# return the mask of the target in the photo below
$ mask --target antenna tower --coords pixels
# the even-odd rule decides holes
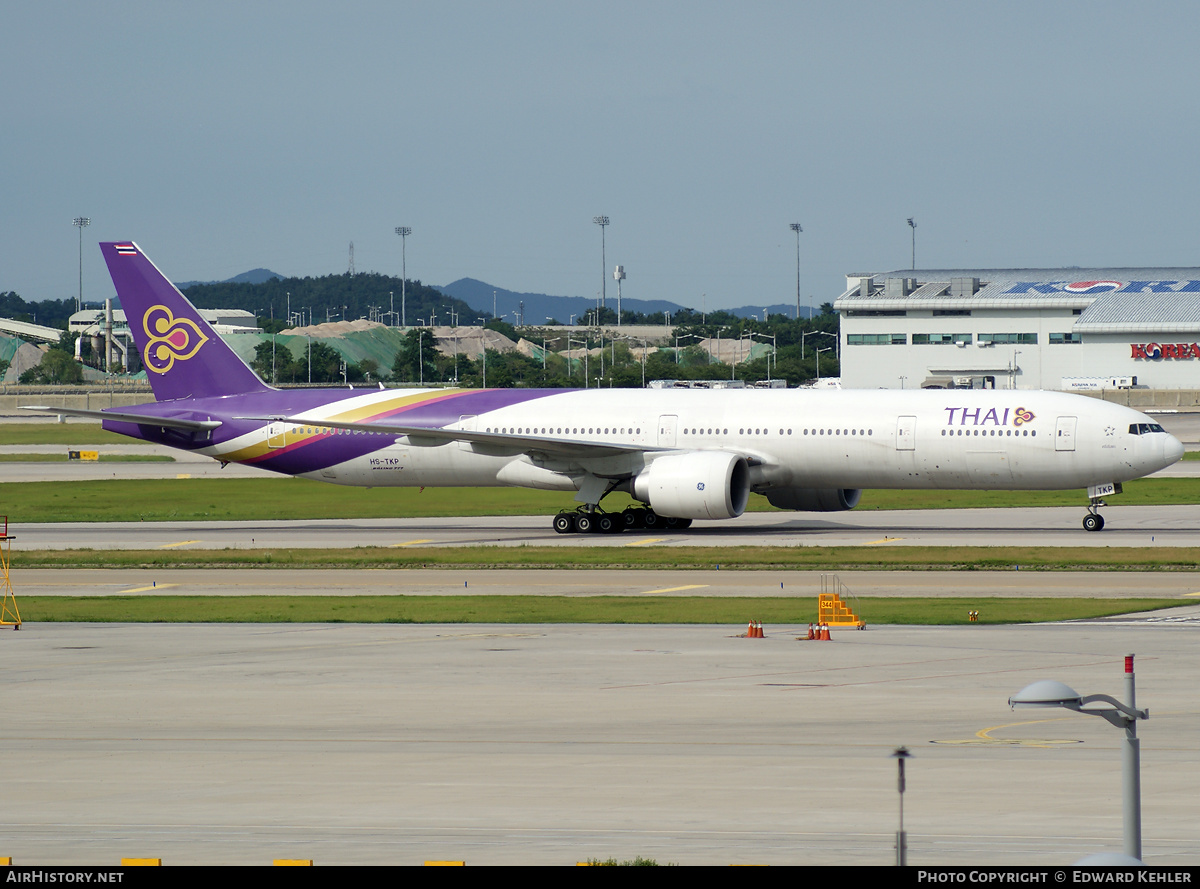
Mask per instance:
[[[348,274],[351,276],[355,275],[354,252],[354,244],[352,240],[349,244],[349,257]]]

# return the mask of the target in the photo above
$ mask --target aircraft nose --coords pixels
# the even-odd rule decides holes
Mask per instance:
[[[1164,458],[1167,462],[1167,465],[1171,465],[1180,460],[1184,454],[1184,447],[1181,441],[1173,435],[1168,435],[1167,440],[1164,445]]]

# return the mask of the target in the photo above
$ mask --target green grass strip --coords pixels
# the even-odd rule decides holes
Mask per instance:
[[[93,423],[22,423],[0,423],[0,445],[61,444],[75,447],[102,444],[129,444],[137,442],[129,437],[103,430],[99,422]],[[109,405],[97,405],[95,409],[101,409]]]
[[[99,453],[97,461],[78,461],[85,463],[97,462],[110,463],[175,463],[175,458],[165,455],[133,454],[111,454]],[[5,453],[0,455],[0,462],[7,463],[24,463],[69,462],[69,457],[67,453]]]
[[[240,568],[331,569],[376,568],[460,568],[466,570],[514,568],[581,569],[632,569],[849,570],[938,570],[1187,571],[1200,570],[1200,547],[1038,547],[810,546],[716,547],[671,546],[621,547],[446,546],[442,547],[295,549],[13,550],[14,568]]]
[[[366,488],[333,485],[305,479],[283,478],[173,478],[80,481],[65,485],[59,482],[15,482],[4,485],[9,522],[266,520],[284,518],[299,520],[319,519],[472,516],[548,516],[576,505],[568,494],[517,488]],[[894,491],[872,490],[864,492],[859,510],[954,508],[1027,508],[1047,506],[1075,506],[1083,512],[1087,500],[1082,491],[1040,492],[988,491]],[[1125,493],[1110,501],[1117,505],[1200,504],[1200,478],[1142,479],[1125,484]],[[617,511],[632,502],[627,495],[615,494],[604,500],[605,508]],[[749,511],[773,511],[763,496],[752,495]]]
[[[18,603],[24,622],[349,623],[678,624],[728,624],[738,628],[751,619],[778,624],[805,624],[816,619],[816,596],[798,597],[725,598],[717,597],[639,597],[617,596],[578,597],[538,596],[254,596],[220,597],[202,596],[20,597]],[[978,610],[981,623],[1001,624],[1085,619],[1190,605],[1188,601],[1161,599],[1012,598],[905,598],[859,597],[852,603],[867,624],[947,625],[968,623],[967,611]]]

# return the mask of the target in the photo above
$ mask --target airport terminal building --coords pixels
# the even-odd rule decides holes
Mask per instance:
[[[1200,268],[940,270],[903,270],[880,274],[848,274],[847,289],[833,304],[839,314],[842,386],[848,388],[1002,388],[1096,391],[1115,388],[1200,389]]]

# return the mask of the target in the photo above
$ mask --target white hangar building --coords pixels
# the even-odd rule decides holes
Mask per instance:
[[[905,270],[879,274],[848,274],[847,289],[833,304],[840,317],[841,377],[845,388],[995,388],[1093,390],[1117,388],[1200,389],[1200,268],[1104,269],[942,270]]]

